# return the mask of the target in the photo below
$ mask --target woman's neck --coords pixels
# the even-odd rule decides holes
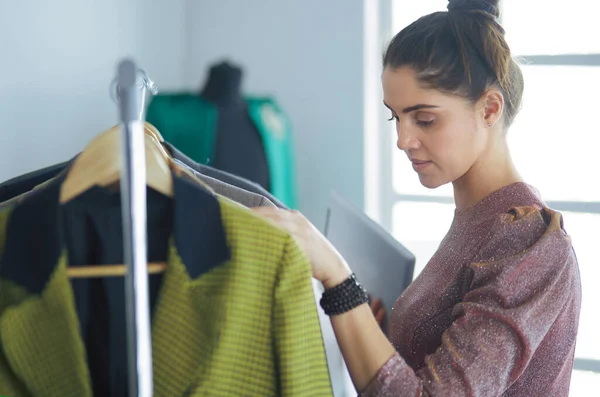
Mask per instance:
[[[523,181],[515,167],[505,141],[499,144],[499,148],[491,151],[494,155],[486,153],[472,166],[467,173],[453,183],[455,204],[456,208],[460,210],[471,207],[493,192],[504,187],[514,183]]]

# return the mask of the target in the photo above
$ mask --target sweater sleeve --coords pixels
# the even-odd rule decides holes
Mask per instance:
[[[531,207],[521,207],[500,216],[493,226],[489,236],[473,262],[469,264],[470,282],[467,294],[453,309],[451,326],[443,333],[441,344],[434,353],[425,357],[424,366],[415,372],[397,352],[379,371],[361,395],[365,397],[382,396],[499,396],[516,382],[532,360],[534,354],[547,335],[554,333],[553,327],[564,309],[579,311],[581,294],[578,267],[569,237],[563,232],[561,215],[546,209],[541,210]],[[574,342],[578,325],[574,324],[555,332],[568,332],[565,338]],[[552,357],[564,361],[570,359],[567,352],[564,357]],[[545,357],[546,365],[554,365]]]

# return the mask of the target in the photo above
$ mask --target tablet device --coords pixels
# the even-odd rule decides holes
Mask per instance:
[[[324,233],[327,238],[345,259],[360,282],[374,298],[380,298],[386,311],[386,321],[383,325],[384,332],[389,336],[389,325],[387,320],[396,301],[412,281],[415,264],[415,256],[380,225],[371,219],[361,210],[337,193],[333,192],[331,196],[326,218],[326,224]]]

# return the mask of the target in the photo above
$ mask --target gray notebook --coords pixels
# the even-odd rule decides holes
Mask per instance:
[[[326,219],[325,236],[342,255],[356,274],[358,279],[372,296],[382,299],[388,317],[395,302],[412,281],[415,263],[415,256],[380,225],[367,216],[364,212],[335,192],[331,196]],[[389,326],[386,322],[383,326],[385,333],[389,336]]]

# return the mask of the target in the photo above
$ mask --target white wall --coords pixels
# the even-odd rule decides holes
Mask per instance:
[[[256,0],[250,1],[228,0],[189,0],[187,12],[187,35],[186,82],[192,89],[199,89],[204,83],[207,68],[214,62],[226,58],[243,67],[245,74],[244,88],[247,93],[273,95],[291,118],[295,134],[301,210],[320,228],[324,225],[325,213],[330,189],[335,189],[361,207],[363,200],[363,0]]]
[[[183,23],[185,2],[165,0],[153,1],[151,8],[145,0],[58,0],[50,1],[28,0],[3,0],[0,4],[0,181],[31,170],[66,160],[83,148],[89,139],[117,121],[116,105],[109,98],[109,88],[118,60],[126,56],[132,56],[162,88],[178,88],[183,86],[183,61],[185,42]]]

